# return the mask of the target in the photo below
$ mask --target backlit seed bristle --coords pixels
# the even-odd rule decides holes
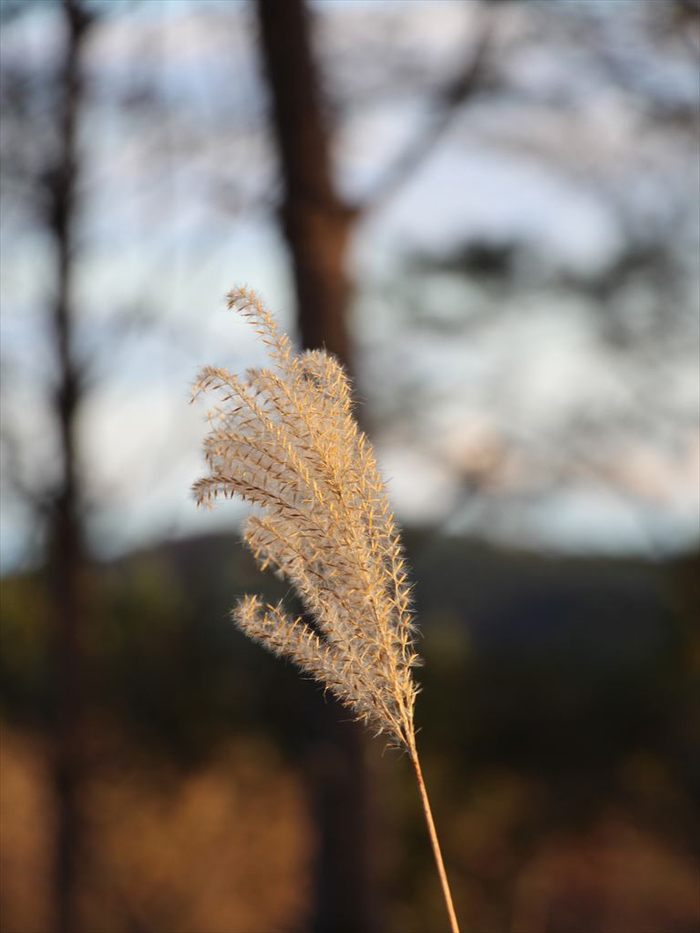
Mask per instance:
[[[349,382],[340,364],[325,351],[294,352],[291,343],[253,292],[241,287],[228,294],[228,307],[239,312],[253,324],[266,346],[272,365],[236,376],[223,369],[205,367],[199,375],[193,394],[209,393],[218,400],[210,415],[211,429],[204,443],[208,473],[193,485],[198,504],[207,506],[218,496],[238,495],[259,508],[246,524],[243,538],[262,568],[271,567],[295,588],[314,627],[301,618],[292,619],[281,605],[265,605],[256,597],[246,597],[233,609],[233,619],[242,630],[275,653],[290,660],[327,687],[363,721],[401,747],[414,748],[413,708],[417,690],[410,669],[419,662],[413,646],[415,627],[400,540],[371,445],[354,420]]]

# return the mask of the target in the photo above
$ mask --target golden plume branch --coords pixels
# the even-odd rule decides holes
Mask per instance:
[[[244,597],[232,612],[234,623],[254,640],[293,663],[333,692],[358,718],[408,752],[414,765],[453,933],[459,931],[416,749],[413,708],[418,690],[411,671],[420,661],[414,645],[416,629],[401,542],[373,451],[354,419],[349,381],[340,364],[323,350],[296,353],[258,297],[245,287],[231,290],[226,302],[251,322],[266,346],[272,367],[249,369],[243,378],[212,366],[202,369],[192,394],[211,393],[218,401],[210,414],[211,428],[204,445],[208,473],[193,485],[198,504],[209,506],[216,497],[238,495],[258,508],[247,523],[242,537],[263,569],[269,567],[294,587],[315,627],[309,626],[303,617],[292,619],[281,605],[265,605],[256,597]]]

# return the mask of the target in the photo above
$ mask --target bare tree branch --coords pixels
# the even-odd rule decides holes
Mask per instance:
[[[363,201],[359,209],[363,211],[374,210],[396,195],[402,186],[409,180],[432,153],[454,121],[463,105],[485,87],[488,73],[488,54],[491,48],[494,29],[494,21],[489,11],[484,11],[481,29],[461,69],[447,80],[427,109],[428,115],[424,124],[416,133],[413,139],[392,165],[387,168],[379,182]]]

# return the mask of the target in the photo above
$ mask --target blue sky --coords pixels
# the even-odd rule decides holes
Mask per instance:
[[[470,107],[394,199],[362,221],[350,260],[357,286],[351,319],[359,350],[360,390],[376,420],[378,446],[400,518],[408,522],[437,522],[523,546],[645,552],[686,547],[698,537],[698,430],[691,425],[698,396],[696,327],[673,358],[654,360],[671,407],[690,414],[690,426],[670,450],[643,436],[591,452],[590,463],[567,468],[565,481],[551,482],[571,419],[586,414],[604,422],[607,409],[624,418],[640,374],[595,333],[589,301],[546,280],[556,274],[591,275],[612,262],[626,242],[620,216],[652,223],[672,204],[686,204],[684,243],[693,243],[693,213],[699,201],[691,148],[658,134],[640,135],[639,117],[621,90],[606,86],[583,53],[572,68],[562,34],[527,39],[542,14],[535,8],[506,17],[497,38],[509,51],[499,73],[517,92]],[[248,6],[180,3],[146,3],[139,13],[106,17],[96,30],[86,60],[95,93],[82,127],[86,166],[82,253],[78,273],[79,349],[91,362],[95,382],[80,417],[81,446],[95,548],[105,554],[165,538],[234,525],[241,510],[230,505],[206,515],[197,514],[187,490],[201,468],[202,410],[187,404],[188,386],[204,362],[240,369],[261,362],[261,351],[243,324],[224,312],[222,297],[233,283],[246,282],[260,291],[285,325],[292,327],[288,260],[268,203],[276,182]],[[388,68],[346,89],[352,58],[380,14],[395,24],[396,50],[419,64],[457,61],[478,21],[461,3],[361,4],[321,4],[323,49],[338,65],[330,84],[347,101],[336,144],[340,185],[353,196],[367,190],[420,126],[430,95],[403,88]],[[21,199],[8,193],[3,210],[3,354],[6,426],[20,452],[23,472],[38,486],[50,479],[56,444],[43,397],[51,378],[51,350],[43,320],[49,257]],[[423,282],[427,322],[412,323],[400,295],[408,257],[418,252],[438,255],[454,243],[482,240],[519,244],[535,284],[494,297],[446,277]],[[50,14],[43,12],[3,29],[3,55],[39,74],[61,45]],[[30,552],[31,526],[12,490],[6,490],[2,513],[2,564],[9,569]],[[692,100],[692,74],[672,54],[656,63],[654,92]],[[486,450],[506,451],[475,506],[462,509],[463,475],[478,468]],[[126,109],[114,101],[144,88],[156,96],[156,110]],[[392,422],[397,392],[411,397],[415,410]],[[374,79],[387,93],[352,103]],[[468,322],[489,303],[488,326],[472,327]],[[444,316],[450,335],[430,326]]]

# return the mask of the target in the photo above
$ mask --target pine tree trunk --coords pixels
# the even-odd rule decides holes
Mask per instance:
[[[281,221],[292,259],[299,325],[303,343],[310,348],[326,347],[347,366],[352,362],[347,326],[347,310],[349,291],[346,263],[347,248],[354,217],[353,211],[341,198],[334,186],[327,128],[321,100],[320,85],[311,47],[311,20],[303,0],[258,0],[260,35],[265,71],[271,95],[272,120],[284,186]]]
[[[257,0],[262,55],[270,94],[272,120],[283,183],[283,199],[280,207],[281,223],[292,261],[300,337],[304,348],[324,347],[335,354],[351,373],[352,355],[347,325],[349,286],[346,264],[348,245],[355,215],[334,187],[327,126],[322,105],[319,79],[312,52],[310,15],[303,0]],[[365,758],[366,739],[359,724],[347,721],[347,711],[334,702],[314,694],[307,711],[308,739],[305,755],[312,810],[318,834],[312,930],[316,933],[377,933],[380,927],[372,868],[371,822],[368,818],[369,788]]]
[[[52,775],[56,804],[55,843],[53,857],[53,889],[58,933],[80,933],[78,894],[84,844],[81,799],[84,776],[81,735],[84,677],[81,644],[85,621],[86,559],[83,544],[75,438],[76,416],[81,394],[81,382],[72,347],[73,318],[72,291],[75,256],[76,183],[78,172],[77,128],[84,88],[80,59],[90,20],[77,0],[63,0],[62,7],[66,36],[64,59],[58,76],[56,113],[58,142],[55,158],[45,177],[47,224],[53,241],[55,258],[55,290],[50,312],[58,375],[52,407],[60,444],[61,475],[53,501],[48,532],[48,582],[51,599],[53,626],[52,649],[52,717],[53,742]]]

